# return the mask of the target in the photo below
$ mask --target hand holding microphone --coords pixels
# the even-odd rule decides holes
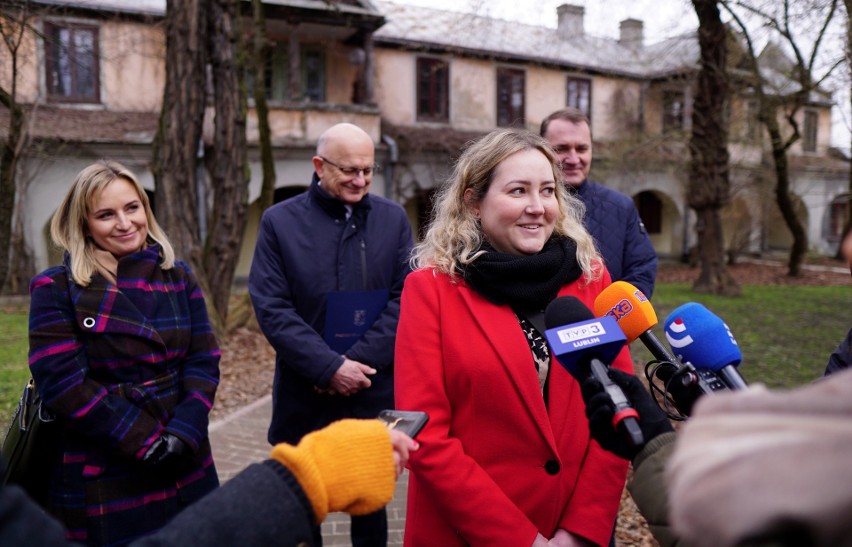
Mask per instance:
[[[582,393],[586,406],[586,414],[588,418],[592,437],[605,449],[627,460],[632,460],[643,447],[626,442],[623,436],[618,434],[612,427],[612,420],[615,409],[603,387],[595,378],[590,376],[581,385]],[[609,369],[608,374],[614,383],[621,388],[633,408],[638,412],[639,418],[638,423],[646,443],[659,435],[674,431],[666,415],[655,402],[637,377],[616,369]]]
[[[558,361],[581,383],[589,376],[593,377],[602,387],[614,410],[611,420],[611,426],[619,430],[627,439],[631,446],[640,447],[645,443],[638,423],[636,410],[631,407],[627,398],[618,386],[607,376],[607,365],[613,361],[625,343],[626,339],[613,318],[607,317],[595,319],[590,309],[573,296],[565,296],[556,299],[550,303],[545,311],[546,337],[551,348]]]

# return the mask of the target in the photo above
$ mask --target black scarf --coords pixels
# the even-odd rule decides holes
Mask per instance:
[[[576,258],[577,245],[572,239],[565,237],[551,237],[538,254],[521,256],[498,252],[485,242],[481,249],[487,251],[470,264],[459,266],[460,274],[474,289],[490,301],[500,305],[507,304],[515,310],[543,310],[549,302],[555,298],[563,285],[574,281],[581,276],[582,270]]]

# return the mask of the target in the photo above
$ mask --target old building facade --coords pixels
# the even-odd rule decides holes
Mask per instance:
[[[312,173],[311,159],[317,137],[329,126],[345,120],[361,126],[373,137],[382,171],[374,179],[372,191],[403,203],[417,228],[427,220],[430,193],[444,180],[464,143],[499,126],[521,126],[536,130],[544,116],[566,105],[578,107],[591,117],[595,152],[591,178],[633,196],[660,256],[680,257],[695,243],[691,217],[685,198],[693,82],[697,71],[698,47],[694,34],[645,45],[641,20],[622,20],[620,39],[604,39],[585,32],[582,6],[560,5],[557,28],[523,25],[516,22],[379,1],[321,2],[266,1],[267,35],[270,45],[267,85],[279,200],[305,189]],[[20,166],[20,180],[25,181],[20,214],[39,269],[59,260],[47,241],[46,226],[68,184],[82,167],[102,157],[126,163],[152,192],[154,183],[149,166],[165,80],[164,0],[117,1],[44,0],[31,2],[38,8],[18,59],[17,100],[26,107],[33,151]],[[791,240],[775,209],[766,138],[756,119],[756,107],[748,89],[738,89],[729,103],[733,198],[726,212],[726,235],[733,250],[758,253],[787,247]],[[800,114],[804,137],[790,150],[793,186],[813,252],[833,253],[846,205],[849,163],[830,148],[831,96],[818,93]],[[251,103],[248,118],[251,170],[249,219],[237,277],[247,276],[258,220],[261,171],[257,155],[257,118]],[[12,88],[9,51],[0,53],[0,86]],[[9,115],[0,108],[0,125],[4,135]]]

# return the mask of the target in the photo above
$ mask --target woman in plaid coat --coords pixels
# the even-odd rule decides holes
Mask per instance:
[[[219,486],[208,439],[208,418],[218,383],[220,351],[208,320],[203,295],[188,265],[175,260],[173,249],[154,218],[146,194],[133,174],[116,162],[98,162],[80,172],[51,221],[51,236],[66,252],[63,266],[53,267],[32,279],[31,290],[29,367],[45,401],[63,423],[60,446],[51,474],[47,508],[66,525],[68,539],[99,545],[121,545],[163,526],[183,507]]]

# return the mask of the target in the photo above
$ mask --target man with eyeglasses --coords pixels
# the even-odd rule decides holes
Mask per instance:
[[[315,172],[308,191],[268,208],[262,218],[249,279],[249,291],[260,327],[277,354],[273,391],[273,415],[267,438],[272,445],[284,442],[295,444],[307,434],[342,418],[374,418],[382,409],[393,408],[393,354],[401,291],[410,268],[408,262],[413,243],[412,232],[404,209],[393,201],[368,193],[376,169],[374,141],[362,128],[343,122],[326,130],[318,140],[316,154],[312,159]],[[384,508],[378,512],[352,518],[351,535],[353,546],[384,546],[387,542],[387,520]],[[315,545],[322,545],[320,527],[315,527]]]

